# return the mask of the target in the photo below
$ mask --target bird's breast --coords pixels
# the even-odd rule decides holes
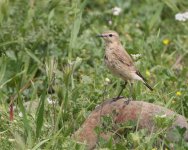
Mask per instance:
[[[113,55],[107,55],[109,54],[105,55],[104,60],[107,67],[112,73],[119,76],[120,74],[120,73],[121,67],[120,69],[121,65],[120,67],[117,60],[116,62],[116,59],[111,56]]]

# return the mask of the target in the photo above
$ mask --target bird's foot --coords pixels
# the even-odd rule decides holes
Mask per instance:
[[[121,96],[119,96],[114,98],[113,97],[112,102],[114,102],[125,97]]]
[[[129,98],[124,102],[127,106],[130,102],[131,101],[134,99],[130,98]]]

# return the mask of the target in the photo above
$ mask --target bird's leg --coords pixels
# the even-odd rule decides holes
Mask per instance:
[[[112,99],[114,100],[112,101],[115,101],[119,99],[124,98],[120,96],[125,88],[127,84],[127,81],[125,81],[125,82],[122,86],[122,88],[119,93],[117,97]]]
[[[121,97],[120,96],[125,88],[127,84],[127,81],[125,81],[125,82],[122,86],[122,88],[119,93],[117,97],[117,99]]]
[[[133,83],[131,81],[130,86],[130,96],[126,102],[127,106],[129,103],[133,98]]]

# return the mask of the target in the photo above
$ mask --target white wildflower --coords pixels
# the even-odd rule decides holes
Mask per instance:
[[[110,79],[109,78],[105,78],[106,83],[107,82],[110,82]]]
[[[95,108],[97,108],[101,105],[96,105]]]
[[[163,118],[166,118],[167,116],[168,115],[164,114],[159,117]]]
[[[188,20],[188,12],[184,12],[186,13],[179,13],[175,15],[175,19],[179,21],[184,21]]]
[[[14,119],[13,121],[14,123],[18,123],[18,121]]]
[[[119,7],[114,7],[112,10],[113,15],[116,16],[117,16],[121,13],[122,9]]]
[[[48,97],[47,100],[50,105],[52,104],[56,104],[56,101],[54,100],[50,97]]]
[[[168,116],[165,114],[161,115],[156,115],[156,117],[161,118],[166,118]]]
[[[21,117],[23,117],[23,113],[21,112],[19,112],[18,116]]]
[[[109,20],[108,23],[110,25],[112,25],[112,20]]]
[[[133,58],[135,60],[141,57],[141,54],[131,54],[131,55]]]
[[[14,142],[15,140],[16,139],[11,139],[11,138],[7,140],[10,142]]]
[[[109,78],[105,78],[105,82],[106,84],[110,83],[110,79]]]

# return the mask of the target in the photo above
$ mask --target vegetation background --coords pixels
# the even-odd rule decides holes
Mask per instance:
[[[41,149],[85,149],[85,145],[75,141],[70,137],[72,133],[78,129],[89,114],[96,106],[106,99],[114,97],[118,92],[120,88],[121,80],[113,76],[106,68],[103,62],[104,52],[102,40],[94,36],[108,29],[117,31],[120,34],[122,42],[130,54],[140,54],[136,64],[142,73],[149,81],[155,90],[151,92],[139,82],[135,84],[134,89],[135,93],[134,97],[138,100],[143,100],[169,108],[188,118],[188,33],[188,22],[183,22],[175,20],[175,13],[184,12],[188,10],[188,0],[182,0],[94,0],[96,1],[82,0],[0,0],[0,7],[0,116],[0,149],[6,150],[15,149],[24,150],[28,149],[32,150]],[[165,145],[167,150],[173,147],[176,149],[184,149],[188,148],[188,144],[182,138],[183,129],[179,129],[176,135],[178,137],[178,143],[168,143],[165,139],[165,131],[148,135],[143,130],[139,131],[134,130],[133,125],[125,126],[130,129],[121,139],[117,144],[113,144],[112,139],[106,142],[101,139],[97,146],[98,148],[117,149],[163,149]],[[122,11],[117,15],[113,15],[113,7],[119,7]],[[9,109],[10,103],[14,104],[14,118],[10,118],[12,112]],[[128,96],[128,92],[126,89],[122,95]],[[158,142],[160,138],[162,142]]]

